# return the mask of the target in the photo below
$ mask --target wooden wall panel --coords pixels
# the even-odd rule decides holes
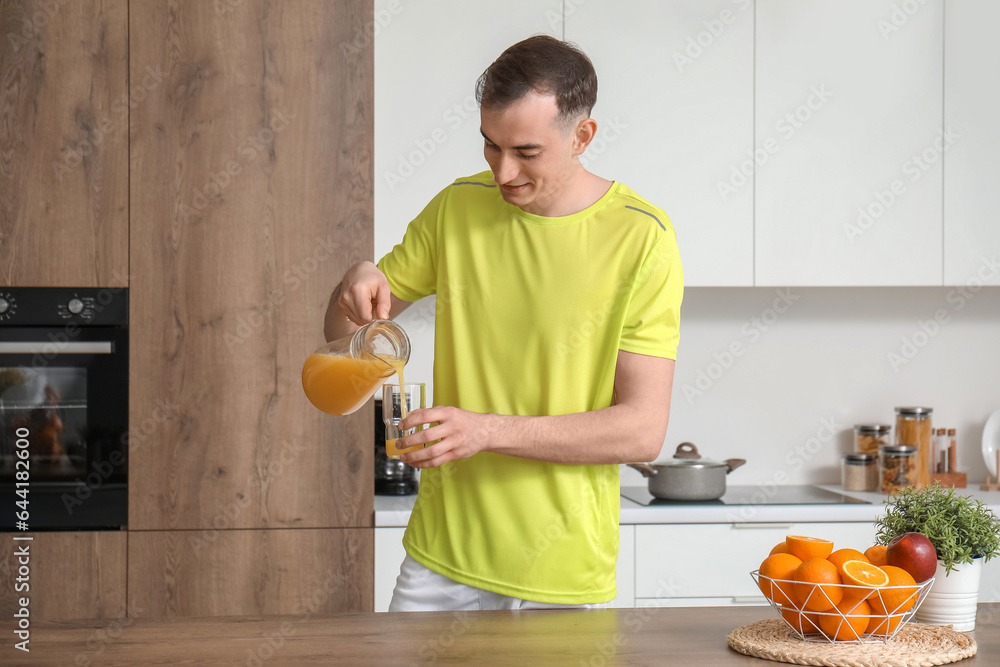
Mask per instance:
[[[61,532],[27,533],[35,538],[31,541],[14,542],[7,535],[0,562],[0,616],[10,620],[16,608],[15,601],[26,593],[14,590],[19,565],[14,550],[23,545],[29,545],[29,608],[32,620],[117,619],[126,617],[126,551],[127,535],[124,531],[104,532]]]
[[[372,595],[373,529],[291,529],[287,530],[153,531],[131,532],[129,544],[129,598],[144,618],[199,616],[326,613],[342,611],[373,611]]]
[[[126,0],[3,0],[0,4],[0,286],[123,286],[128,280],[128,132],[129,94],[126,50],[128,21]]]
[[[165,79],[131,114],[131,248],[132,267],[131,424],[150,424],[130,441],[130,530],[169,529],[372,526],[373,455],[371,405],[349,417],[332,417],[315,411],[301,392],[301,362],[323,342],[322,322],[328,296],[349,265],[372,256],[373,50],[346,49],[372,19],[371,0],[246,0],[231,3],[173,0],[130,4],[130,67],[133,81],[149,69],[166,72]]]

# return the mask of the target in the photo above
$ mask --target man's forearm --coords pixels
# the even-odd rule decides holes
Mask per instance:
[[[485,430],[488,435],[487,451],[536,460],[575,464],[611,464],[654,460],[660,454],[666,431],[668,418],[667,409],[660,414],[645,414],[630,405],[615,405],[610,407],[588,412],[554,416],[513,416],[489,414],[482,416],[486,419]]]

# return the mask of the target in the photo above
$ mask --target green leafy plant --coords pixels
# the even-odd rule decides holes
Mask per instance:
[[[955,494],[953,489],[945,489],[937,483],[920,490],[907,486],[886,500],[886,514],[875,521],[877,544],[887,544],[898,535],[908,532],[923,533],[934,545],[939,560],[949,574],[959,563],[972,563],[974,558],[983,558],[985,562],[1000,554],[1000,518],[980,501]]]

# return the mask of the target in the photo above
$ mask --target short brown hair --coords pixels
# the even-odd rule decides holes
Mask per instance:
[[[479,77],[476,87],[476,98],[482,108],[501,110],[507,108],[532,91],[555,95],[560,120],[571,121],[582,115],[589,116],[596,101],[597,93],[597,76],[590,59],[577,46],[546,35],[536,35],[510,46]]]

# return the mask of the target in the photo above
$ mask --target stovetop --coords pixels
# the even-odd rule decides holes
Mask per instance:
[[[728,486],[725,494],[717,500],[697,501],[681,501],[658,499],[650,494],[647,486],[621,486],[621,496],[644,506],[677,505],[725,505],[729,506],[748,505],[792,505],[815,504],[871,504],[867,501],[858,499],[814,486],[759,486]]]

